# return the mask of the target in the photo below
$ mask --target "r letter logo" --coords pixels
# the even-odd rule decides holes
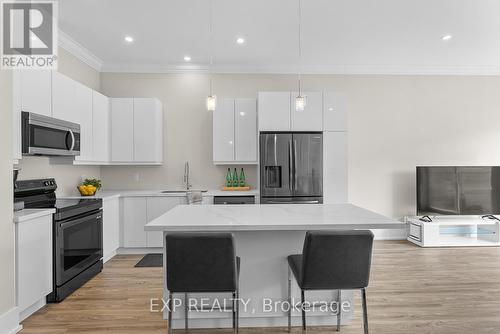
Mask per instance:
[[[1,69],[57,69],[57,15],[58,13],[57,2],[53,1],[2,1],[1,6]]]

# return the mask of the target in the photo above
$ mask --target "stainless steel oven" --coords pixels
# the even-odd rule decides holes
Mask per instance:
[[[70,122],[50,117],[27,112],[22,112],[22,153],[25,155],[44,155],[57,156],[61,155],[70,156],[75,156],[80,154],[80,125],[75,123]]]
[[[55,250],[55,269],[56,267],[55,283],[59,288],[98,261],[103,257],[102,238],[102,211],[98,210],[89,214],[70,218],[66,220],[55,222],[55,243],[57,246]]]

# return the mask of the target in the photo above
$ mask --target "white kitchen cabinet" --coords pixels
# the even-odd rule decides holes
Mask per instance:
[[[259,92],[258,110],[259,116],[259,131],[323,131],[323,101],[321,92],[301,92],[306,98],[306,105],[304,111],[295,111],[295,99],[299,92]]]
[[[120,225],[120,205],[118,196],[117,198],[104,199],[103,202],[103,257],[105,263],[116,254],[116,251],[119,247]]]
[[[130,248],[162,247],[163,243],[162,232],[146,232],[144,229],[145,224],[160,216],[179,204],[187,204],[186,196],[151,196],[149,197],[125,197],[121,199],[121,214],[123,233],[123,247]]]
[[[290,92],[259,92],[258,97],[259,128],[260,131],[290,131],[291,126],[290,113],[291,103],[290,105],[291,96]]]
[[[348,132],[324,132],[323,138],[324,144],[323,142],[324,157],[323,161],[324,165],[323,179],[324,203],[326,204],[341,203],[346,203],[348,200]]]
[[[162,162],[163,158],[163,118],[162,105],[159,100],[150,98],[133,98],[133,110],[134,140],[134,162]]]
[[[80,124],[80,155],[74,158],[77,160],[84,161],[91,161],[94,159],[93,152],[93,127],[92,112],[93,104],[92,99],[93,93],[92,89],[77,82],[73,81],[75,92],[75,97],[72,105],[73,113],[71,121]]]
[[[147,223],[159,217],[173,208],[178,205],[187,203],[186,197],[185,196],[181,197],[147,197]],[[155,231],[153,232],[147,232],[146,238],[147,242],[146,243],[147,247],[163,247],[163,232],[159,231]]]
[[[99,162],[107,162],[111,159],[110,152],[110,133],[111,129],[110,122],[110,103],[108,97],[93,90],[92,103],[92,113],[93,135],[93,160]]]
[[[76,82],[70,78],[56,71],[54,71],[52,75],[52,117],[53,117],[71,122],[79,123],[80,116],[76,107],[75,101],[76,97]]]
[[[233,98],[224,98],[219,101],[216,108],[213,113],[213,158],[214,162],[227,162],[234,161],[234,151],[235,129],[234,117],[235,103]]]
[[[29,220],[15,223],[16,235],[16,281],[17,303],[20,313],[20,319],[23,320],[45,304],[45,298],[52,290],[53,273],[52,240],[52,213],[44,216],[39,217]]]
[[[123,224],[123,246],[128,248],[141,247],[145,247],[147,243],[146,232],[144,231],[144,227],[147,222],[147,202],[146,197],[126,197],[122,199],[121,219]]]
[[[255,99],[249,98],[239,98],[235,100],[235,111],[234,116],[235,122],[234,129],[235,139],[234,137],[235,151],[235,155],[234,160],[238,162],[257,162],[257,139],[258,135],[257,128],[257,116],[256,103]]]
[[[159,100],[150,98],[111,98],[111,162],[116,162],[136,164],[161,164],[163,160],[163,116],[162,105]]]
[[[52,98],[51,93],[52,71],[48,70],[21,70],[16,72],[19,74],[21,91],[20,89],[21,99],[21,110],[47,116],[52,116]]]
[[[300,92],[306,98],[306,104],[303,111],[297,111],[295,108],[295,100],[299,93],[293,91],[290,95],[290,107],[291,105],[290,114],[291,123],[290,130],[293,131],[323,131],[323,107],[322,92]]]
[[[213,114],[213,160],[215,164],[257,163],[257,118],[256,103],[255,99],[249,98],[224,98],[219,102],[217,107]]]
[[[13,87],[12,96],[12,123],[13,127],[12,136],[12,153],[13,163],[17,164],[22,157],[21,122],[21,112],[25,111],[47,116],[52,116],[52,102],[51,91],[52,71],[48,70],[35,70],[31,71],[23,70],[14,70],[12,73],[12,83]]]
[[[328,92],[324,92],[323,109],[324,131],[347,131],[348,127],[347,119],[346,96],[340,93]]]
[[[113,98],[111,101],[111,162],[130,162],[134,160],[134,106],[132,98]]]

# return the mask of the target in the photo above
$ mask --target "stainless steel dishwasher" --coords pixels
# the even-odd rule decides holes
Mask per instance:
[[[214,205],[222,205],[241,204],[255,204],[255,196],[214,196]]]

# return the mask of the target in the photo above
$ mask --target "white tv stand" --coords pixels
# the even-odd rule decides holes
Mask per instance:
[[[422,247],[454,247],[477,246],[500,246],[499,232],[500,220],[495,216],[413,216],[411,217],[405,217],[405,221],[408,225],[408,236],[407,240]]]

